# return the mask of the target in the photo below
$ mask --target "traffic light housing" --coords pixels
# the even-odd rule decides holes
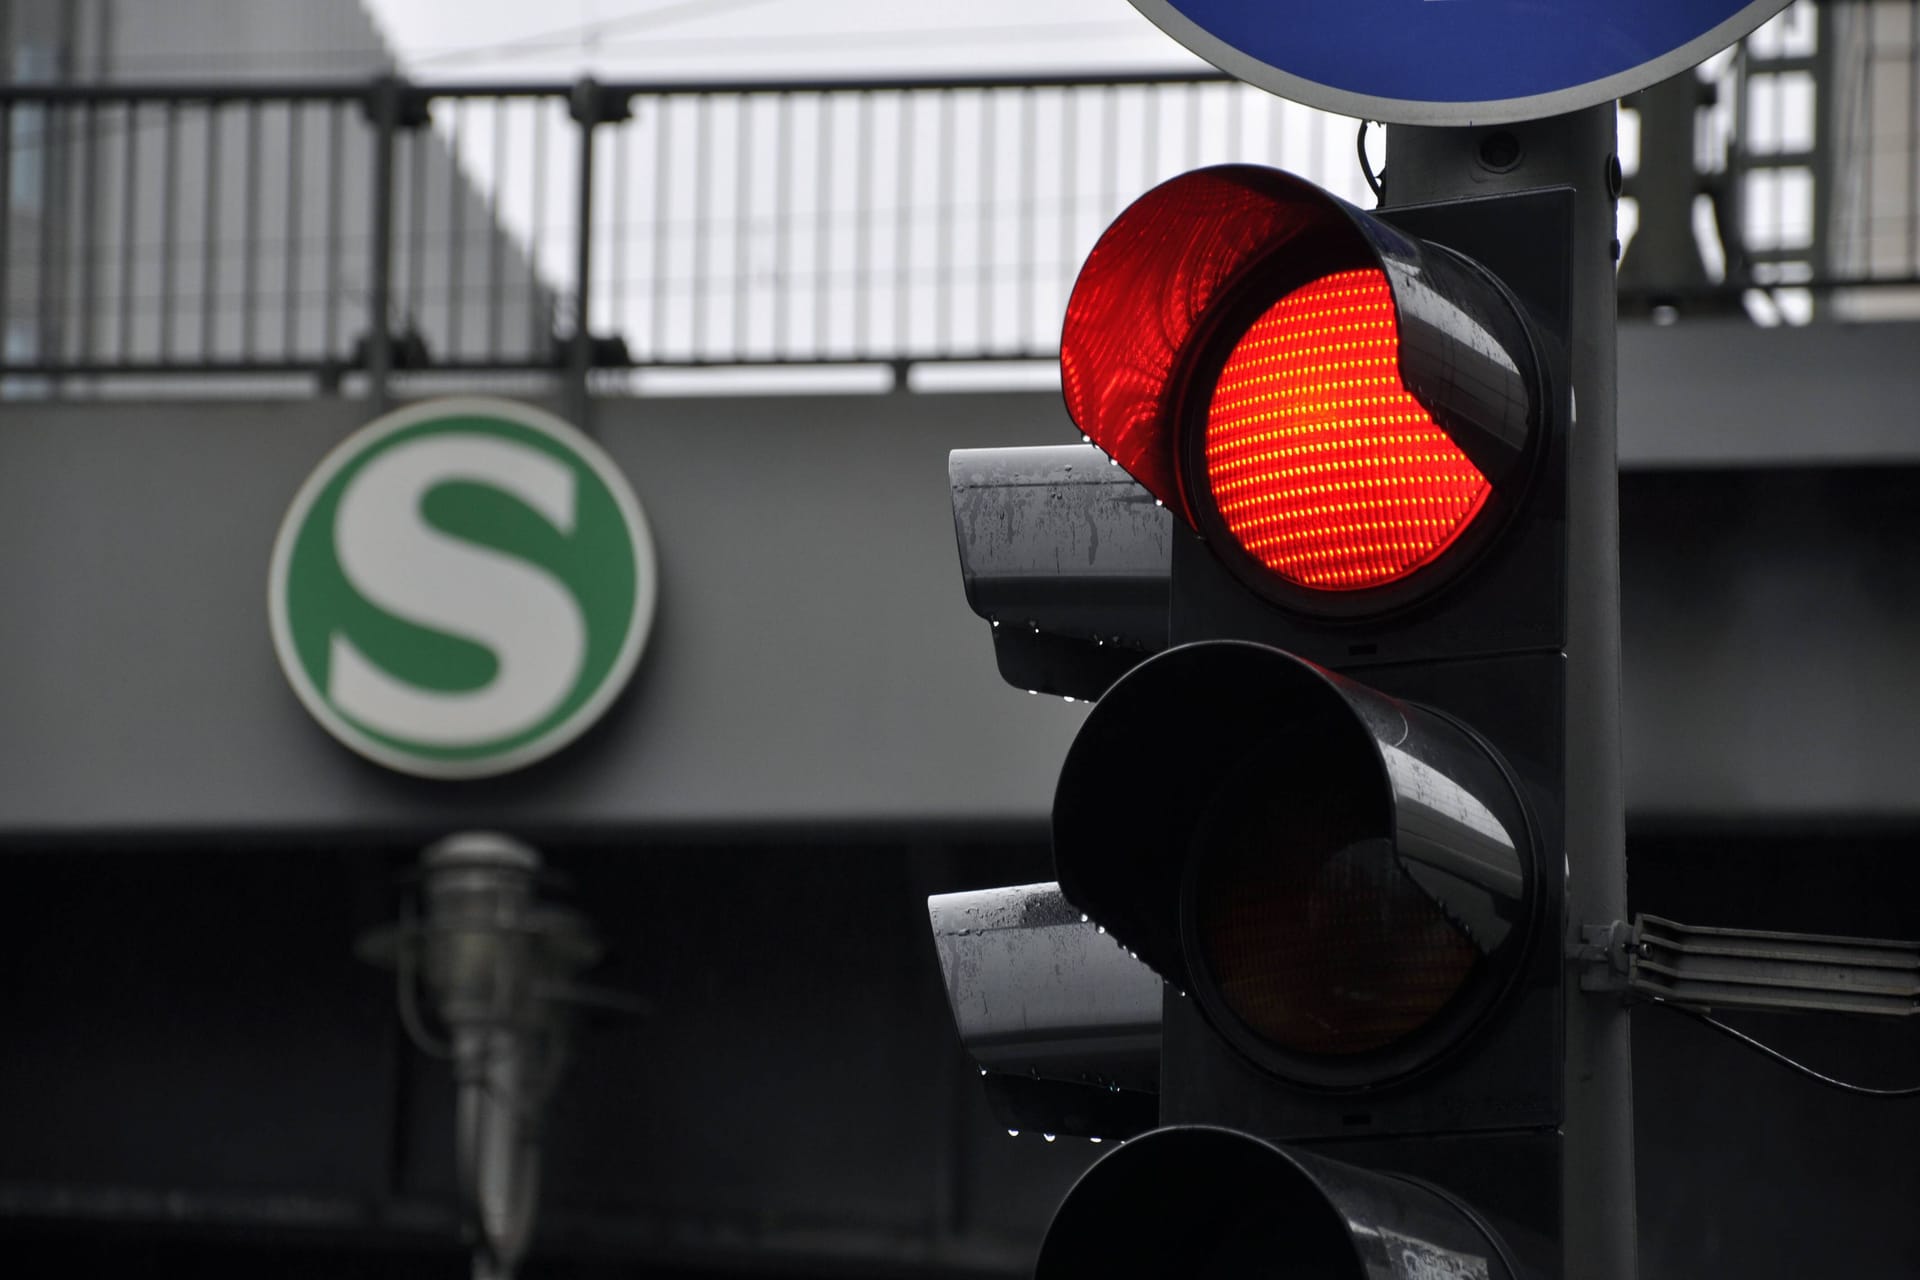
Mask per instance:
[[[1083,267],[1063,328],[1062,377],[1069,411],[1084,433],[1173,513],[1167,649],[1123,674],[1091,710],[1064,763],[1053,810],[1056,873],[1065,896],[1165,979],[1159,1130],[1098,1164],[1064,1204],[1043,1249],[1040,1275],[1080,1274],[1096,1260],[1167,1250],[1165,1266],[1204,1276],[1261,1256],[1323,1275],[1548,1276],[1562,1274],[1568,902],[1566,870],[1569,492],[1574,193],[1566,187],[1366,213],[1287,173],[1224,165],[1179,176],[1141,197],[1106,231]],[[1399,1263],[1372,1259],[1387,1237],[1407,1240]],[[1235,1182],[1266,1188],[1251,1203]]]

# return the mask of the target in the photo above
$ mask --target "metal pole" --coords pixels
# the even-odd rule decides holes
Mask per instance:
[[[367,337],[368,398],[373,414],[384,413],[390,403],[389,384],[392,362],[390,325],[394,198],[394,156],[399,117],[401,85],[395,76],[383,76],[375,81],[370,94],[370,114],[375,133],[371,222],[372,244],[370,269],[369,326]]]
[[[1564,116],[1492,128],[1393,127],[1388,130],[1387,203],[1402,205],[1552,186],[1575,189],[1572,364],[1576,420],[1570,439],[1566,777],[1568,898],[1586,919],[1568,919],[1569,949],[1579,942],[1579,926],[1627,919],[1620,719],[1616,402],[1615,202],[1619,185],[1612,103]],[[1630,1035],[1626,1008],[1616,1000],[1582,992],[1572,965],[1565,972],[1568,1014],[1562,1187],[1562,1274],[1570,1280],[1632,1280],[1637,1271]],[[1497,136],[1505,132],[1519,145],[1518,162],[1506,167]]]

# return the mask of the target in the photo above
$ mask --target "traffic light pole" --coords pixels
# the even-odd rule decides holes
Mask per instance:
[[[1565,1160],[1562,1187],[1563,1275],[1569,1280],[1630,1280],[1637,1272],[1630,1036],[1626,1006],[1618,998],[1582,990],[1572,955],[1582,943],[1581,926],[1627,919],[1620,711],[1616,415],[1616,202],[1619,186],[1613,104],[1567,115],[1503,126],[1467,128],[1396,126],[1388,128],[1384,203],[1403,206],[1561,185],[1575,190],[1571,363],[1576,422],[1569,436],[1565,809],[1569,912],[1564,924],[1566,952]]]

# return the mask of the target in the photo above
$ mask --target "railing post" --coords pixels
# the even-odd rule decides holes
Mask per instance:
[[[10,268],[12,208],[11,178],[14,161],[14,104],[10,101],[0,101],[0,313],[11,317],[13,281]],[[0,374],[4,374],[9,354],[5,334],[0,332]],[[0,7],[0,35],[5,35],[5,25],[11,16],[8,10]]]
[[[1832,282],[1839,273],[1833,250],[1838,230],[1835,217],[1836,151],[1841,145],[1846,126],[1837,116],[1841,100],[1837,75],[1840,65],[1836,46],[1842,25],[1831,5],[1820,5],[1816,11],[1816,45],[1814,53],[1814,125],[1811,140],[1813,171],[1811,269],[1813,279],[1823,285],[1812,290],[1815,320],[1832,319]],[[1909,39],[1920,43],[1920,31],[1912,31]]]
[[[371,261],[369,267],[369,324],[365,341],[369,403],[374,416],[385,412],[389,404],[389,383],[393,360],[390,328],[394,205],[394,152],[400,112],[401,83],[391,74],[376,78],[369,93],[368,115],[375,132],[371,219]]]
[[[370,324],[366,342],[366,363],[369,380],[368,399],[375,414],[384,412],[391,402],[391,376],[396,366],[406,364],[396,356],[404,353],[415,366],[426,359],[424,342],[416,333],[408,335],[404,352],[397,353],[391,326],[395,228],[394,165],[398,132],[420,130],[430,123],[428,108],[429,94],[388,73],[372,82],[366,110],[375,131],[375,143],[370,278]],[[416,181],[410,197],[417,207],[424,198],[424,183]],[[412,251],[419,254],[422,248],[417,242]]]
[[[599,125],[629,118],[628,98],[623,94],[608,90],[588,76],[574,84],[568,110],[578,129],[579,142],[577,207],[575,229],[575,281],[573,326],[567,353],[567,378],[566,401],[570,420],[579,429],[589,432],[591,405],[589,378],[595,361],[590,323],[593,205],[593,170],[595,131]]]

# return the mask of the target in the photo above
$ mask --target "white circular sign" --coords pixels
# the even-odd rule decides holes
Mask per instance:
[[[331,734],[360,754],[398,771],[434,778],[475,778],[521,768],[560,749],[592,725],[624,688],[644,646],[657,601],[657,566],[648,524],[622,474],[599,446],[550,413],[506,400],[470,397],[435,400],[401,408],[361,428],[330,452],[298,492],[280,528],[270,569],[269,612],[279,662],[303,704]]]

